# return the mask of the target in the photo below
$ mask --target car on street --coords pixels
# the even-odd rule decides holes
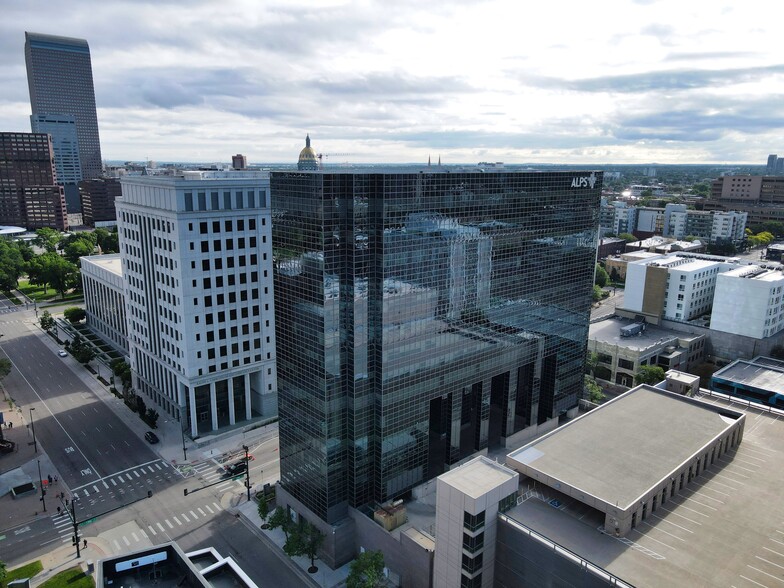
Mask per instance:
[[[226,473],[230,476],[235,476],[243,473],[247,470],[247,465],[245,461],[241,461],[229,465],[225,467]]]
[[[62,349],[58,351],[58,356],[63,357],[67,357],[68,354],[67,353],[65,350]]]
[[[151,444],[155,444],[159,442],[159,439],[155,433],[151,431],[147,431],[145,434],[145,439]]]

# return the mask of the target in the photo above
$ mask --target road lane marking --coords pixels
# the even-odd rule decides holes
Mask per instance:
[[[189,510],[190,514],[192,515],[195,520],[196,518],[197,520],[198,516],[193,510]]]
[[[93,485],[93,488],[96,493],[100,492],[99,491],[99,487],[98,489],[97,485]]]
[[[180,513],[182,514],[180,516],[184,519],[186,523],[189,523],[190,521],[184,513]]]
[[[161,523],[156,523],[161,532],[165,534],[165,530]]]
[[[125,481],[122,475],[117,475],[117,479],[122,483],[126,482]]]
[[[218,511],[222,510],[221,506],[215,502],[213,502],[213,504]]]
[[[748,564],[746,566],[754,570],[772,578],[780,582],[784,583],[784,580],[781,579],[768,573],[763,571]]]
[[[115,546],[116,551],[119,551],[121,549],[120,544],[116,541],[118,540],[113,540],[113,542]]]
[[[754,556],[758,559],[772,565],[777,567],[781,569],[784,569],[784,566],[777,564],[759,556]]]
[[[769,548],[763,546],[763,549],[767,550],[781,557],[784,557],[784,554],[780,553]]]
[[[760,586],[763,588],[768,588],[767,586],[749,578],[745,576],[741,575],[738,576],[758,586]]]
[[[176,517],[178,516],[172,516],[173,520],[177,523],[178,526],[182,526],[182,524],[178,518]]]
[[[150,531],[153,535],[157,535],[157,534],[151,525],[148,525],[148,527]]]
[[[197,509],[203,516],[207,516],[205,512],[199,507],[197,507]],[[207,507],[208,509],[210,508],[208,507]],[[212,512],[211,510],[210,512]]]
[[[126,545],[126,546],[130,546],[131,543],[130,542],[126,536],[123,536],[122,538]]]
[[[132,531],[132,535],[134,539],[134,541],[138,542],[139,540],[139,539],[134,531],[133,533]]]
[[[161,470],[162,468],[160,464],[156,463],[155,465],[158,470]]]
[[[117,482],[113,479],[109,480],[112,482],[113,486],[117,486]]]
[[[136,476],[137,478],[141,477],[138,471],[134,470],[133,472]]]
[[[139,529],[141,534],[146,538],[148,538],[148,537],[147,533],[142,529]]]
[[[109,489],[109,486],[108,485],[104,480],[103,483],[105,489]]]
[[[168,519],[167,519],[164,521],[170,529],[173,529],[174,527]]]

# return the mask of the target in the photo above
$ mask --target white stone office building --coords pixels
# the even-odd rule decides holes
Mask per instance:
[[[124,287],[121,258],[119,254],[80,257],[81,273],[88,327],[102,338],[127,355],[129,351],[128,345]]]
[[[127,177],[122,180],[122,198],[116,201],[127,309],[128,339],[135,389],[152,399],[170,416],[183,418],[193,438],[239,423],[277,414],[277,403],[271,229],[268,175],[261,172],[233,171],[227,172],[188,172],[176,177]]]
[[[782,302],[784,287],[784,273],[779,269],[771,269],[756,265],[750,265],[735,268],[718,276],[710,327],[714,330],[761,339],[774,335],[784,329],[784,302]]]

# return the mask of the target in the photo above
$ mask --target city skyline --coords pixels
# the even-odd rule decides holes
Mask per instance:
[[[448,164],[498,160],[510,163],[765,163],[768,154],[784,151],[784,113],[780,101],[784,79],[776,31],[761,1],[734,7],[731,3],[616,2],[601,11],[580,3],[525,7],[508,2],[462,2],[424,7],[408,2],[383,5],[372,2],[235,2],[221,8],[205,1],[183,8],[176,2],[80,2],[69,7],[13,0],[5,7],[0,32],[0,130],[29,131],[29,102],[24,63],[24,31],[84,38],[90,43],[103,156],[109,160],[228,161],[233,152],[247,154],[249,162],[294,162],[308,132],[318,153],[336,154],[325,163],[426,162],[429,155]]]

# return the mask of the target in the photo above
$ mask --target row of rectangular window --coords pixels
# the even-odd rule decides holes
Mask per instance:
[[[256,194],[254,190],[250,190],[245,195],[241,191],[237,191],[232,205],[231,191],[224,191],[222,200],[219,192],[210,192],[210,206],[209,210],[226,210],[251,208],[257,208],[256,203]],[[187,192],[184,194],[185,200],[185,211],[207,211],[207,196],[206,192],[197,192],[196,199],[196,208],[194,208],[194,197],[192,192]],[[259,190],[258,199],[259,208],[266,208],[266,194],[263,190]]]
[[[208,234],[209,223],[206,221],[201,221],[199,224],[199,234]],[[236,219],[236,229],[239,233],[245,231],[245,219]],[[233,232],[234,221],[230,220],[224,220],[224,232]],[[221,221],[212,221],[212,233],[221,233]],[[248,231],[256,231],[256,219],[251,217],[248,221]],[[266,227],[266,218],[261,218],[261,225]],[[188,223],[189,231],[193,231],[193,223]]]

